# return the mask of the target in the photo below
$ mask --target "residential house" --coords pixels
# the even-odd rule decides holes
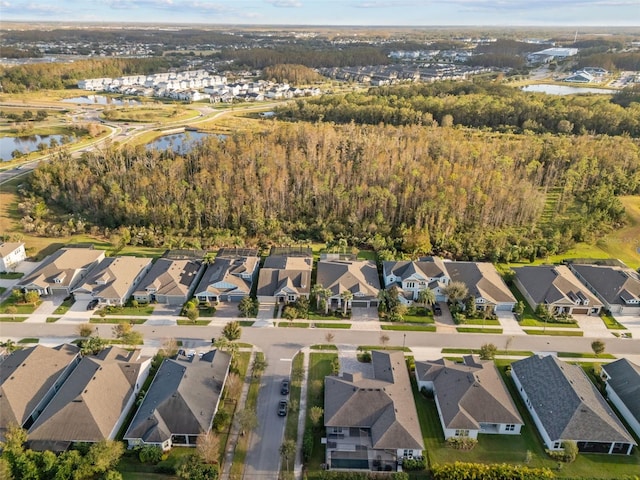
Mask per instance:
[[[564,79],[565,82],[580,83],[590,83],[594,81],[595,77],[591,74],[585,71],[578,71],[573,74],[569,76]]]
[[[606,390],[607,396],[617,409],[637,436],[640,437],[640,366],[637,365],[624,358],[622,358],[608,364],[602,365],[601,374],[606,386]]]
[[[640,274],[626,267],[574,264],[569,264],[569,267],[576,276],[603,304],[605,309],[616,315],[640,315]]]
[[[202,262],[185,259],[159,258],[153,265],[149,271],[141,281],[133,294],[133,298],[141,303],[157,302],[161,304],[176,305],[182,305],[191,297],[204,268]]]
[[[36,269],[21,279],[16,286],[26,291],[36,290],[40,295],[62,294],[69,295],[74,287],[79,284],[96,265],[105,258],[105,251],[91,248],[62,248],[46,258]]]
[[[214,349],[200,356],[196,355],[186,356],[180,355],[175,359],[165,359],[160,367],[124,437],[130,448],[145,445],[155,445],[167,450],[174,446],[195,446],[198,437],[210,431],[213,419],[217,411],[229,370],[231,359],[230,354]]]
[[[514,268],[515,275],[514,283],[534,310],[541,304],[546,305],[550,313],[554,315],[567,314],[598,315],[602,307],[602,303],[579,281],[566,265],[542,265],[540,266],[529,266]]]
[[[478,310],[484,310],[491,309],[495,311],[512,311],[516,303],[516,299],[502,279],[493,264],[485,262],[449,262],[445,265],[451,281],[463,282],[467,287],[469,295],[475,299]]]
[[[152,262],[150,258],[132,257],[126,257],[108,257],[103,259],[91,272],[86,278],[85,282],[71,291],[77,301],[89,301],[97,299],[100,306],[123,306],[131,296],[138,284],[151,268]]]
[[[383,262],[383,280],[387,289],[396,286],[400,293],[399,297],[402,303],[410,305],[417,300],[419,292],[424,289],[431,289],[434,293],[437,301],[446,301],[446,296],[443,289],[451,282],[444,262],[439,257],[427,257],[418,261],[387,261]]]
[[[112,346],[95,356],[84,356],[28,431],[28,441],[30,448],[37,450],[66,451],[74,442],[96,442],[106,439],[114,439],[134,403],[136,396],[148,375],[151,359],[140,356],[140,350],[128,351]]]
[[[423,388],[433,393],[441,425],[446,439],[457,437],[467,437],[477,439],[478,434],[500,434],[515,435],[519,434],[523,425],[523,421],[493,361],[481,360],[471,355],[463,357],[463,363],[456,363],[446,359],[426,362],[415,362],[415,374],[419,390]]]
[[[4,433],[11,424],[16,424],[27,429],[31,426],[80,360],[79,349],[76,345],[65,344],[52,348],[45,347],[40,345],[16,350],[6,357],[0,364],[0,440],[4,439]]]
[[[352,294],[352,298],[347,301],[347,308],[358,307],[378,307],[378,295],[380,288],[377,266],[374,262],[367,260],[341,260],[337,254],[328,254],[318,262],[316,283],[331,291],[330,295],[327,300],[331,309],[343,308],[343,300],[342,295],[346,290]]]
[[[324,406],[324,423],[326,430],[326,465],[332,469],[389,470],[395,471],[405,458],[421,457],[424,446],[408,372],[403,352],[395,351],[391,352],[372,351],[373,378],[365,378],[361,373],[345,374],[341,377],[331,376],[325,377]]]
[[[26,259],[26,254],[24,244],[24,242],[0,242],[0,272],[12,272],[18,264]]]
[[[546,356],[535,355],[512,363],[511,376],[522,399],[530,413],[546,447],[550,450],[561,450],[564,441],[576,441],[579,451],[586,453],[629,454],[636,443],[632,437],[579,365],[573,365],[562,362],[552,355]]]
[[[243,298],[250,295],[253,283],[257,275],[260,260],[256,249],[221,249],[217,254],[212,264],[208,265],[200,282],[195,291],[195,297],[201,302],[238,302]]]
[[[295,302],[301,296],[309,297],[313,259],[311,248],[302,247],[280,248],[274,246],[269,256],[265,259],[263,267],[260,269],[257,288],[257,296],[260,303],[266,304]]]

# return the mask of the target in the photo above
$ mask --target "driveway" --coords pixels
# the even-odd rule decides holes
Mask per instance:
[[[599,316],[595,315],[593,316],[574,314],[573,316],[584,333],[584,337],[597,338],[606,339],[612,337],[612,331],[608,330],[606,326]]]
[[[42,298],[42,302],[34,312],[24,323],[46,323],[46,318],[54,315],[54,311],[61,305],[66,297],[64,294],[59,294],[43,297]]]

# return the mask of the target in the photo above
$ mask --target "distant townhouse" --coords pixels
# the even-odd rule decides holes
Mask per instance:
[[[273,303],[283,304],[296,301],[301,296],[309,297],[313,262],[312,252],[310,248],[302,247],[274,247],[264,262],[263,268],[260,269],[257,288],[257,295],[259,302],[264,304]]]
[[[450,278],[444,262],[439,257],[428,257],[417,261],[387,261],[383,262],[383,280],[387,289],[396,286],[400,293],[400,299],[402,303],[410,305],[418,299],[418,295],[421,290],[428,289],[433,290],[437,301],[446,301],[446,296],[443,289],[450,283]]]
[[[184,259],[159,258],[153,265],[149,271],[140,282],[133,294],[133,298],[139,302],[146,303],[154,302],[171,305],[182,305],[192,296],[204,267],[202,262]]]
[[[66,344],[51,348],[39,345],[14,351],[0,363],[0,440],[4,440],[4,433],[10,425],[16,424],[28,430],[51,399],[60,388],[80,360],[80,349],[74,345]]]
[[[418,388],[423,388],[433,393],[439,417],[444,433],[445,439],[457,437],[467,437],[477,439],[479,433],[515,435],[520,434],[523,421],[493,361],[481,360],[471,355],[463,357],[463,364],[444,359],[428,362],[415,362],[415,372]]]
[[[338,255],[328,254],[317,263],[317,279],[316,283],[331,291],[331,295],[328,297],[329,307],[333,309],[342,308],[344,302],[343,293],[347,291],[351,294],[352,298],[347,300],[347,308],[358,307],[378,307],[378,295],[380,288],[377,266],[374,262],[367,260],[348,260],[340,259]]]
[[[195,291],[195,296],[199,302],[239,302],[243,298],[250,295],[252,287],[257,275],[260,260],[256,249],[220,249],[217,254],[212,264],[208,265]]]
[[[36,291],[41,295],[63,294],[69,295],[72,289],[78,285],[98,263],[105,258],[105,251],[91,248],[62,248],[48,257],[32,272],[21,279],[16,286],[26,291]]]
[[[403,460],[421,456],[424,445],[416,408],[413,398],[409,376],[403,352],[390,352],[372,351],[373,378],[366,378],[360,373],[344,373],[342,377],[332,376],[325,377],[324,402],[324,425],[326,429],[326,463],[330,469],[359,470],[377,470],[396,471]]]
[[[84,283],[75,288],[72,292],[76,301],[89,301],[97,299],[100,306],[123,306],[131,296],[138,284],[151,268],[152,262],[150,258],[128,257],[108,257],[103,259],[91,272]]]
[[[595,77],[591,74],[585,71],[578,71],[573,74],[565,78],[564,82],[581,83],[590,83],[594,81]]]
[[[230,355],[215,349],[202,355],[194,355],[187,357],[180,355],[175,359],[165,359],[160,367],[124,437],[130,448],[146,445],[155,445],[167,450],[175,446],[195,446],[199,437],[208,433],[211,429],[213,419],[218,409],[222,394],[229,370],[231,359]]]
[[[541,356],[535,355],[512,363],[511,376],[522,399],[530,413],[546,447],[550,450],[563,450],[563,442],[570,440],[576,442],[580,452],[629,455],[636,443],[632,437],[579,365],[573,365],[560,361],[554,356]]]
[[[26,253],[24,245],[24,242],[0,242],[0,272],[12,272],[18,264],[26,259]]]
[[[569,264],[569,267],[576,276],[603,304],[605,309],[615,315],[640,315],[640,274],[626,267],[573,264]]]
[[[449,262],[445,265],[451,281],[463,282],[467,287],[469,295],[475,298],[476,305],[479,310],[512,311],[516,303],[516,299],[502,279],[493,264],[485,262]]]
[[[640,367],[627,359],[623,358],[610,363],[603,365],[601,371],[602,377],[605,382],[605,386],[607,396],[617,409],[637,436],[640,437]]]
[[[554,315],[569,314],[598,315],[602,307],[602,303],[579,281],[566,265],[544,265],[542,266],[526,266],[513,269],[515,273],[514,283],[534,310],[541,304],[546,305],[550,313]]]
[[[114,439],[134,402],[139,391],[148,375],[151,359],[140,356],[140,350],[128,351],[112,346],[95,356],[85,356],[74,369],[28,431],[28,443],[31,449],[39,451],[48,450],[59,452],[67,450],[74,442],[98,442],[105,439]]]

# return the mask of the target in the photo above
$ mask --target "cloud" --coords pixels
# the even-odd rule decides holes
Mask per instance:
[[[365,1],[359,2],[353,5],[356,8],[370,9],[385,8],[416,7],[420,5],[419,2],[413,1],[404,1],[382,0],[371,0],[369,1]]]
[[[298,8],[302,7],[302,3],[300,1],[296,0],[266,0],[266,2],[277,8]]]
[[[192,13],[199,14],[209,13],[218,14],[230,13],[234,10],[220,3],[192,0],[106,0],[105,2],[110,8],[120,10],[125,9],[129,10],[138,9],[145,9],[151,11],[164,11],[175,12],[178,14]]]
[[[36,3],[15,3],[7,1],[2,1],[0,5],[2,9],[2,14],[7,16],[30,15],[36,17],[44,16],[45,17],[49,17],[53,15],[66,14],[72,13],[67,9],[63,8],[59,5],[53,5],[49,3],[44,4]]]

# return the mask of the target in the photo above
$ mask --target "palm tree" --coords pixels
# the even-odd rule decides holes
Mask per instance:
[[[436,297],[434,291],[429,288],[422,288],[418,293],[417,297],[417,301],[426,308],[427,305],[432,305],[436,303]]]
[[[222,331],[222,335],[230,342],[232,342],[239,339],[241,335],[241,329],[240,324],[236,321],[232,321],[227,323],[224,327]]]
[[[316,304],[316,305],[317,310],[320,306],[321,293],[324,289],[323,285],[319,283],[317,283],[312,287],[311,292],[311,294],[315,296]]]
[[[346,290],[342,292],[340,296],[343,303],[343,315],[346,315],[349,302],[353,299],[353,294],[350,290]]]
[[[456,304],[458,303],[468,296],[468,289],[465,283],[457,281],[453,281],[445,287],[444,292],[447,296],[451,304]]]
[[[329,299],[333,293],[330,289],[326,288],[322,288],[320,291],[320,298],[324,301],[325,305],[325,315],[327,315],[329,310]]]

